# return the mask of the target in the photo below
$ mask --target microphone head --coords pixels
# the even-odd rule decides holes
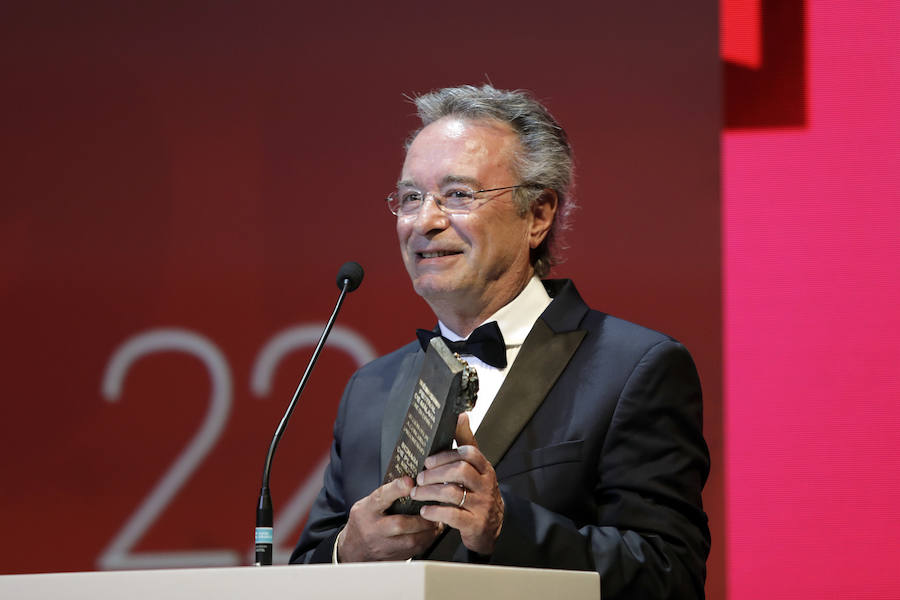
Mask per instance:
[[[364,276],[364,270],[358,263],[351,261],[341,266],[337,278],[337,285],[339,289],[343,290],[345,280],[349,280],[348,292],[352,292],[358,288],[362,281]]]

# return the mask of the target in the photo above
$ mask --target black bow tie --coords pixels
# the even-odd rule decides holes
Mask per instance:
[[[492,321],[475,329],[466,340],[456,341],[444,340],[450,350],[461,355],[473,355],[489,365],[501,369],[507,367],[506,346],[501,331],[496,321]],[[440,334],[432,330],[418,329],[416,333],[423,350],[427,349],[430,340]]]

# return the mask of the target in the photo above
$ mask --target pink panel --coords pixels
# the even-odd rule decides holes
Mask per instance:
[[[725,399],[727,547],[729,599],[850,597],[857,598],[896,598],[900,589],[900,370],[900,129],[900,5],[896,3],[808,2],[809,130],[726,134],[723,143],[724,199]]]

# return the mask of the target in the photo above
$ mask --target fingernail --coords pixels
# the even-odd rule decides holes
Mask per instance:
[[[416,481],[418,485],[423,485],[424,483],[424,475],[421,473],[420,472],[417,476]]]
[[[409,496],[412,498],[414,498],[416,494],[417,489],[418,488],[414,487],[410,490]]]

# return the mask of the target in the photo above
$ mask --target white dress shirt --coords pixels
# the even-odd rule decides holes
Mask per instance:
[[[488,365],[473,355],[463,355],[464,360],[477,371],[479,383],[479,389],[475,406],[469,413],[470,426],[474,434],[482,421],[500,388],[524,341],[536,321],[552,300],[538,277],[534,275],[518,296],[483,322],[497,321],[506,345],[507,366],[501,369]],[[439,325],[442,336],[452,341],[465,339],[439,321]]]

